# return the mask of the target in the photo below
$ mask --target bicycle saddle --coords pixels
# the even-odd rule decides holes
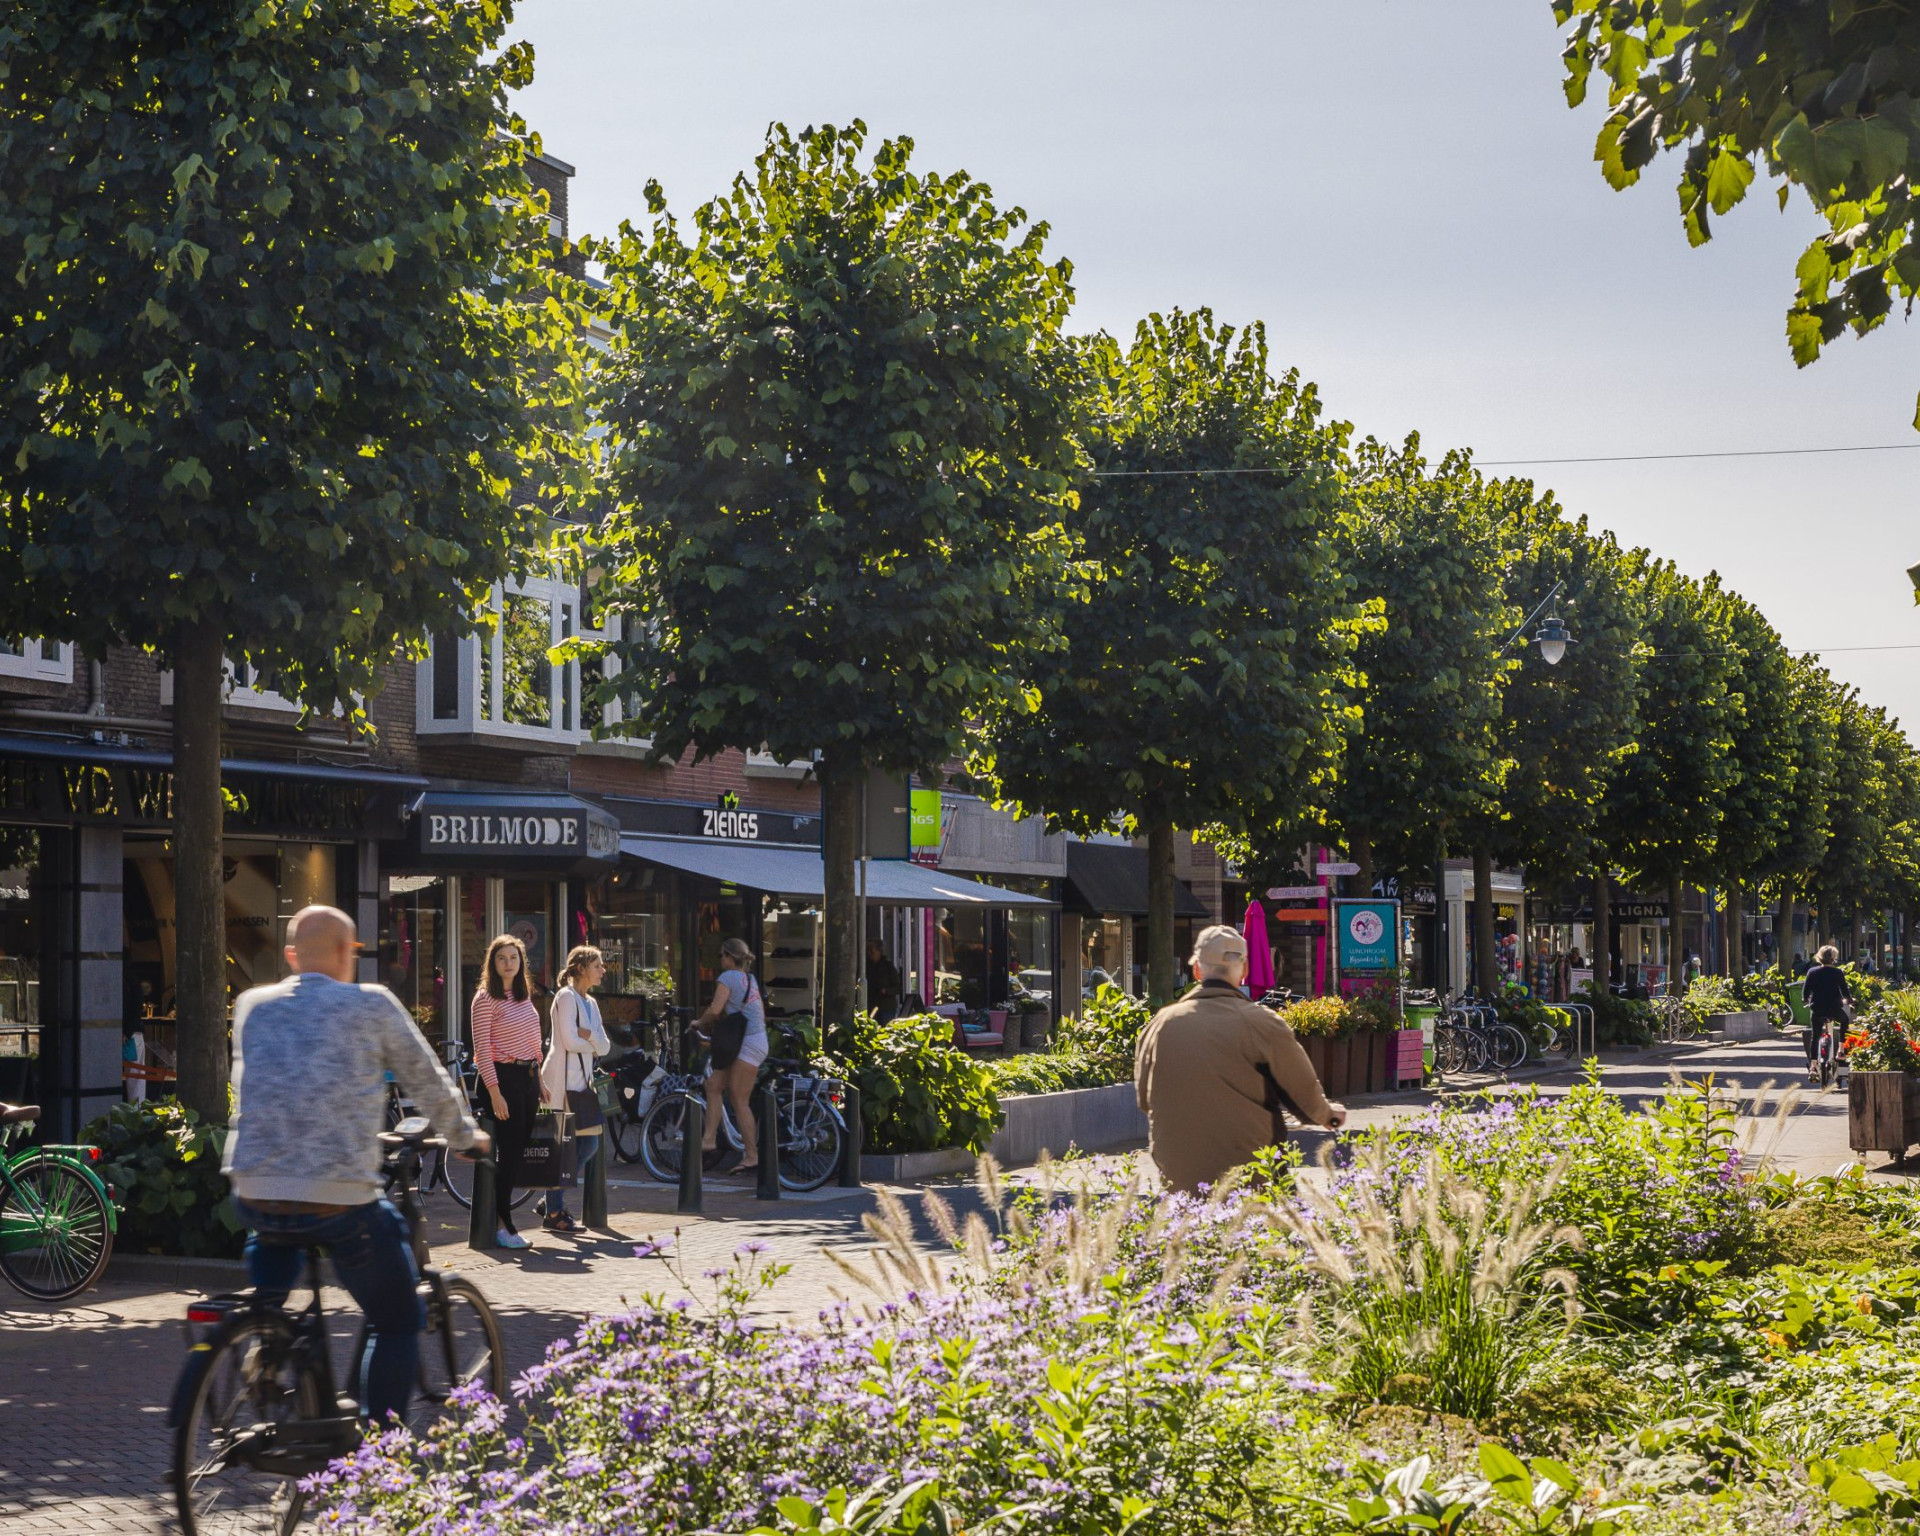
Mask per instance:
[[[0,1123],[28,1123],[38,1121],[41,1111],[38,1105],[8,1105],[0,1102]]]

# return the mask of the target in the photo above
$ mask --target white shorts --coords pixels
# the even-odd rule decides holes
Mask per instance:
[[[742,1045],[736,1061],[756,1068],[765,1061],[770,1053],[769,1039],[765,1033],[748,1034]]]

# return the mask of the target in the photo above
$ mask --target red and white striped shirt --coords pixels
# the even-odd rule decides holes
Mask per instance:
[[[496,999],[483,989],[476,993],[470,1008],[470,1026],[474,1060],[483,1082],[489,1087],[497,1086],[496,1063],[502,1061],[539,1061],[542,1053],[541,1029],[538,1011],[531,1000]]]

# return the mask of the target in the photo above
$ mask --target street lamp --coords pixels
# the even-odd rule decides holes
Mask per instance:
[[[1552,589],[1502,647],[1498,654],[1503,655],[1518,642],[1525,639],[1529,627],[1552,604],[1553,610],[1533,636],[1543,661],[1550,667],[1560,663],[1573,640],[1567,625],[1557,612],[1557,600],[1565,588],[1565,581],[1557,581]]]

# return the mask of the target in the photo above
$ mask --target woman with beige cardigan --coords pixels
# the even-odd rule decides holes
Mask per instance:
[[[602,1147],[604,1118],[593,1084],[595,1058],[612,1051],[592,991],[607,969],[599,949],[578,945],[569,954],[550,1008],[551,1042],[541,1070],[543,1101],[550,1107],[572,1110],[577,1149],[576,1174],[583,1180],[588,1165]],[[544,1229],[559,1233],[574,1233],[578,1226],[566,1209],[564,1189],[553,1189],[545,1199]]]

